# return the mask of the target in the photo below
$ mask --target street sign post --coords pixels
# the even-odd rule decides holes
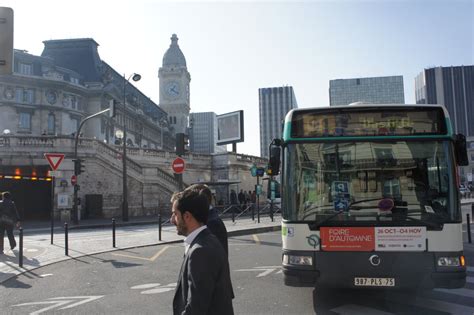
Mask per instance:
[[[172,165],[173,172],[176,174],[181,174],[184,172],[185,168],[185,160],[179,157],[178,157],[173,160]]]
[[[63,160],[65,156],[65,154],[55,153],[45,153],[44,155],[53,171],[57,171],[56,170],[59,166]]]

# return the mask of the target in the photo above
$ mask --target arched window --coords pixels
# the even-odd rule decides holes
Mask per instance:
[[[50,135],[54,135],[55,133],[55,115],[52,113],[51,112],[48,116],[47,125],[47,134]]]

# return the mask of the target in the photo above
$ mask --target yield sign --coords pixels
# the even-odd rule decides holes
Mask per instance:
[[[44,155],[47,160],[53,171],[55,171],[63,160],[65,156],[65,154],[53,153],[45,153]]]

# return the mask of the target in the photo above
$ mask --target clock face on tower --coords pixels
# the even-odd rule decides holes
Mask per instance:
[[[174,99],[175,99],[179,97],[181,93],[181,90],[180,83],[176,81],[169,81],[165,86],[165,91],[164,91],[169,98]]]

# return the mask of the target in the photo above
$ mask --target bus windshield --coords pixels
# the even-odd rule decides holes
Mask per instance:
[[[402,222],[434,222],[439,224],[461,220],[456,205],[459,201],[454,189],[456,180],[453,175],[455,172],[450,141],[429,141],[412,141],[293,143],[287,144],[285,151],[284,193],[283,218],[288,221],[303,221],[352,224],[356,221],[362,221],[366,224],[375,224],[384,221],[388,224]]]

